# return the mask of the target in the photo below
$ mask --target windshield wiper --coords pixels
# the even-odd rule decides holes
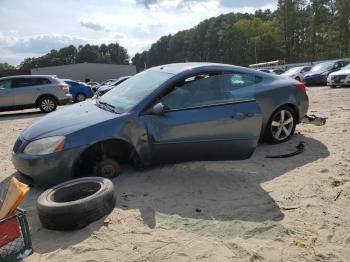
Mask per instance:
[[[100,99],[95,100],[97,101],[97,105],[101,108],[114,113],[119,114],[119,112],[117,111],[115,106],[105,102],[101,102]]]

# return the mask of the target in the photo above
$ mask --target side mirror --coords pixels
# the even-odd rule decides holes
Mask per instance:
[[[161,102],[159,102],[153,106],[151,110],[151,113],[157,115],[162,115],[164,114],[166,110],[166,106]]]

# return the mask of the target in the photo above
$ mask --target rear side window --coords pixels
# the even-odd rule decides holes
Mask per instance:
[[[162,98],[162,102],[172,110],[178,110],[182,109],[221,104],[236,102],[252,98],[254,90],[246,87],[252,86],[262,80],[254,75],[239,73],[230,73],[228,74],[214,75],[206,74],[198,75],[188,78],[177,84],[171,92]]]
[[[257,76],[251,74],[239,73],[230,73],[232,74],[227,74],[223,75],[225,86],[229,91],[233,91],[237,89],[243,88],[255,85],[261,81],[261,78]]]
[[[25,87],[32,86],[32,79],[30,78],[14,78],[16,79],[12,79],[12,88],[21,88]]]
[[[11,80],[7,79],[9,80],[4,80],[0,81],[0,88],[4,88],[5,89],[11,88]]]
[[[32,84],[35,85],[42,85],[51,84],[51,81],[47,78],[33,78],[33,80]]]
[[[305,67],[307,68],[303,68],[301,71],[301,73],[309,72],[311,68],[312,67]]]
[[[46,78],[14,78],[16,79],[12,79],[12,87],[15,88],[20,88],[33,86],[40,85],[50,84],[51,82]]]

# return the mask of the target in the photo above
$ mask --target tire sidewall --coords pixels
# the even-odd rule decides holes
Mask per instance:
[[[79,205],[83,202],[88,203],[99,197],[105,193],[106,191],[113,190],[113,183],[109,180],[105,178],[99,177],[84,177],[65,182],[48,189],[42,193],[39,197],[37,202],[39,207],[44,206],[48,208],[57,208],[61,207],[68,208],[72,207],[73,208]],[[67,202],[58,203],[53,201],[49,199],[49,196],[60,189],[70,185],[76,184],[81,182],[94,182],[98,183],[102,186],[98,191],[91,195],[87,197],[73,201]]]
[[[75,98],[76,103],[77,102],[81,102],[85,101],[87,97],[86,96],[86,95],[82,93],[78,93]],[[85,98],[83,100],[79,100],[78,97],[81,96]]]
[[[38,104],[41,111],[45,113],[49,113],[55,111],[57,107],[57,102],[53,97],[47,96],[45,97],[44,97],[40,99]],[[52,110],[48,111],[43,108],[42,103],[42,102],[47,99],[50,99],[53,103],[54,104],[54,108]]]
[[[270,118],[265,132],[265,140],[270,143],[276,143],[274,144],[282,143],[290,139],[294,134],[296,128],[297,120],[296,112],[289,106],[282,106],[275,110],[274,112]],[[272,122],[275,117],[281,110],[288,110],[291,114],[293,118],[293,127],[289,136],[282,140],[278,140],[273,136],[271,128]]]
[[[45,191],[40,195],[37,201],[37,208],[40,220],[45,228],[57,230],[65,230],[78,229],[83,227],[111,212],[115,206],[116,202],[113,183],[107,179],[99,177],[85,177],[63,183]],[[101,188],[93,194],[87,197],[69,202],[63,202],[59,203],[52,201],[49,197],[51,194],[60,189],[70,185],[79,183],[82,182],[95,182],[100,184]]]

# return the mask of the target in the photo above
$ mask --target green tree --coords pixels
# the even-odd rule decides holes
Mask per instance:
[[[0,70],[11,70],[15,69],[15,67],[11,65],[9,65],[9,64],[5,62],[6,63],[0,63]]]

